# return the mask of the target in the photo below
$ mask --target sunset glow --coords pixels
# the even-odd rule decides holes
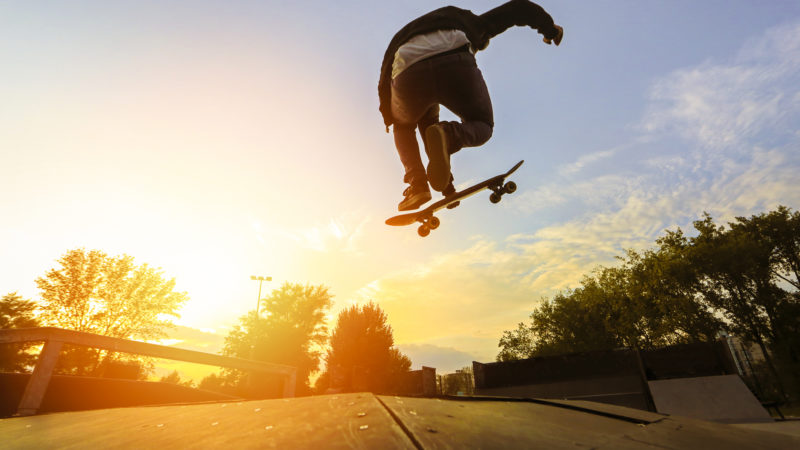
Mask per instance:
[[[542,298],[573,287],[597,265],[613,265],[626,248],[645,249],[666,229],[685,228],[707,211],[721,222],[782,206],[800,208],[800,6],[790,2],[731,2],[729,14],[717,14],[713,5],[694,2],[603,5],[561,1],[546,5],[568,30],[560,48],[544,46],[536,33],[518,28],[505,34],[476,56],[491,92],[497,123],[492,140],[481,149],[465,149],[453,157],[453,172],[460,187],[503,172],[520,159],[527,160],[514,177],[520,189],[495,206],[480,194],[441,214],[442,227],[425,240],[412,227],[387,227],[383,220],[394,214],[403,189],[402,167],[379,115],[376,88],[380,61],[389,39],[401,25],[434,6],[428,1],[399,2],[377,8],[368,2],[94,2],[41,4],[21,1],[0,4],[0,212],[0,253],[4,258],[0,290],[38,299],[35,282],[70,248],[97,249],[161,268],[190,298],[180,312],[177,330],[162,343],[218,353],[227,332],[256,305],[258,286],[249,275],[268,275],[261,297],[285,282],[328,286],[335,297],[330,319],[347,306],[374,301],[386,312],[397,346],[409,356],[415,369],[425,364],[446,373],[475,361],[493,361],[501,333],[524,321]],[[458,6],[481,12],[489,8],[486,2],[466,1]]]

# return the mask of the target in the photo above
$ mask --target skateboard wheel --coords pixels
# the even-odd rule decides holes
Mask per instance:
[[[418,233],[421,237],[425,237],[429,235],[431,230],[431,229],[428,225],[422,224],[418,229]]]
[[[511,194],[517,190],[517,186],[515,182],[511,181],[509,181],[504,185],[504,189],[505,193]]]
[[[501,201],[501,195],[495,192],[490,195],[490,201],[495,204]]]
[[[438,219],[438,218],[434,216],[429,219],[428,224],[428,225],[431,230],[436,229],[439,227],[440,223],[440,219]]]

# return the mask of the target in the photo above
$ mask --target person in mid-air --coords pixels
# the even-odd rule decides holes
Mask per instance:
[[[480,15],[452,6],[437,9],[414,20],[401,29],[392,39],[384,55],[378,87],[381,113],[387,130],[393,125],[394,141],[405,171],[404,182],[409,184],[397,209],[401,211],[417,209],[432,198],[428,185],[447,196],[455,192],[450,167],[450,155],[465,147],[481,146],[491,137],[494,124],[491,100],[486,86],[473,54],[486,48],[490,39],[513,26],[529,26],[543,35],[545,43],[559,45],[563,36],[563,28],[555,24],[550,15],[540,6],[527,0],[513,0]],[[439,121],[439,105],[446,107],[460,118],[461,122]],[[426,170],[422,162],[415,132],[416,127],[420,132],[429,162]]]

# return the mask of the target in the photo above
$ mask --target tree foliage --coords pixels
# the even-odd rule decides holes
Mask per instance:
[[[187,387],[194,388],[195,384],[191,379],[187,380],[182,379],[179,372],[176,370],[174,370],[167,375],[160,377],[159,382],[163,382]]]
[[[693,224],[700,234],[684,242],[690,263],[696,270],[698,290],[713,309],[723,314],[730,331],[759,346],[764,354],[766,366],[776,379],[779,396],[787,396],[786,381],[796,390],[800,383],[800,277],[800,212],[791,212],[788,208],[780,207],[774,211],[749,218],[739,217],[726,228],[715,225],[709,215]]]
[[[166,330],[173,326],[169,317],[179,317],[178,310],[189,299],[185,292],[175,292],[175,279],[165,279],[161,270],[146,265],[135,265],[133,257],[127,255],[111,256],[99,250],[74,249],[69,251],[57,260],[59,267],[47,271],[45,275],[37,279],[36,283],[41,292],[40,317],[45,325],[121,338],[142,340],[163,338],[167,336]],[[59,362],[62,371],[69,371],[80,374],[90,373],[100,368],[99,358],[112,359],[115,355],[96,350],[76,347],[67,347]]]
[[[500,340],[499,361],[537,356],[622,347],[646,349],[681,343],[713,340],[723,328],[762,347],[767,365],[778,380],[792,378],[796,387],[800,363],[800,214],[781,206],[777,210],[748,218],[740,217],[726,226],[716,225],[709,214],[694,222],[695,236],[686,236],[680,228],[670,231],[656,241],[656,247],[640,252],[628,251],[618,267],[600,267],[590,276],[585,277],[577,288],[544,300],[531,314],[529,324],[519,323],[517,330],[505,331]]]
[[[683,343],[712,341],[722,325],[719,319],[673,276],[680,276],[681,268],[677,265],[675,255],[664,249],[639,253],[630,250],[617,267],[601,267],[591,276],[584,277],[579,287],[573,290],[557,294],[551,299],[546,299],[532,312],[530,324],[520,323],[515,331],[505,331],[500,341],[501,350],[497,357],[500,361],[577,352],[623,348],[648,349]]]
[[[144,264],[136,267],[133,257],[126,255],[112,257],[98,250],[75,249],[69,251],[57,261],[61,267],[49,270],[44,276],[37,279],[36,283],[41,291],[42,320],[49,325],[108,336],[133,339],[157,339],[166,337],[166,330],[173,324],[163,316],[179,317],[178,311],[188,298],[187,293],[174,291],[175,279],[165,280],[161,271]]]
[[[332,297],[327,287],[286,283],[279,289],[273,290],[270,296],[261,300],[263,316],[256,316],[254,311],[240,318],[240,322],[226,337],[223,351],[224,355],[289,365],[297,368],[297,395],[304,395],[310,393],[308,376],[318,370],[324,344],[327,340],[328,329],[326,324],[325,317],[332,303]],[[238,388],[240,392],[248,390],[248,383],[252,384],[255,380],[245,373],[234,370],[225,370],[223,377],[227,386]]]
[[[35,315],[36,304],[29,300],[25,300],[15,292],[4,295],[0,300],[0,329],[23,328],[30,328],[39,326],[39,322]],[[0,371],[15,372],[24,371],[35,363],[36,355],[30,353],[31,344],[2,344],[0,348]]]
[[[347,392],[364,391],[388,393],[394,390],[402,374],[410,370],[411,360],[395,348],[392,328],[387,322],[387,316],[377,304],[371,302],[362,306],[354,305],[340,312],[338,316],[336,325],[331,335],[329,348],[326,357],[326,371],[318,381],[318,389],[322,390],[329,387]]]

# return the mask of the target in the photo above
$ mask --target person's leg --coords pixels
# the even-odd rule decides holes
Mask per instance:
[[[454,153],[464,147],[476,147],[485,143],[491,138],[494,124],[492,104],[488,89],[473,56],[467,52],[458,55],[459,61],[444,66],[438,73],[438,91],[440,103],[459,117],[462,122],[444,122],[442,125],[450,139],[448,146],[449,153]]]
[[[393,131],[395,145],[401,162],[405,171],[403,181],[410,184],[416,184],[427,183],[426,173],[421,158],[414,125],[400,124],[394,124]]]
[[[461,118],[461,122],[440,122],[429,127],[425,132],[428,148],[429,163],[427,169],[428,178],[432,187],[438,191],[452,191],[449,156],[464,147],[478,146],[488,141],[492,134],[493,126],[493,112],[488,90],[473,55],[467,51],[432,59],[436,67],[436,101],[449,109]]]
[[[428,109],[418,121],[417,124],[417,128],[421,136],[426,153],[428,152],[428,148],[426,140],[425,131],[429,126],[439,123],[439,116],[440,108],[438,104],[434,104],[428,108]]]
[[[423,140],[423,144],[430,160],[430,154],[425,131],[428,127],[439,123],[439,114],[440,108],[438,104],[434,104],[423,116],[418,123],[418,129]],[[453,182],[453,177],[451,175],[449,184],[442,190],[442,194],[446,197],[451,195],[456,192]],[[447,206],[451,209],[458,206],[459,202],[455,202]]]
[[[395,78],[392,83],[392,113],[395,120],[393,128],[395,145],[404,168],[404,182],[411,185],[403,192],[404,198],[397,207],[400,211],[415,209],[431,199],[425,167],[422,162],[415,131],[418,126],[422,129],[430,124],[438,121],[438,104],[434,107],[430,106],[432,78],[430,71],[420,70],[412,66]]]
[[[432,198],[428,184],[425,168],[421,160],[419,148],[416,137],[414,125],[394,124],[393,130],[395,143],[401,162],[404,166],[405,172],[403,180],[410,185],[403,192],[404,199],[398,204],[398,211],[412,210],[417,208],[428,201]]]

